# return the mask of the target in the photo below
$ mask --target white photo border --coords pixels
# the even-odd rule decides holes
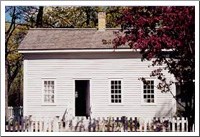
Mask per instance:
[[[1,130],[2,134],[0,135],[9,136],[111,136],[109,135],[116,136],[178,136],[194,136],[199,135],[199,2],[197,1],[1,1],[1,54]],[[195,47],[196,51],[195,52],[195,70],[196,68],[195,75],[195,110],[195,132],[161,132],[163,133],[157,132],[122,132],[49,132],[43,133],[39,132],[39,133],[35,132],[31,133],[32,132],[5,132],[5,97],[5,92],[2,92],[3,91],[5,91],[5,39],[5,6],[195,6]]]

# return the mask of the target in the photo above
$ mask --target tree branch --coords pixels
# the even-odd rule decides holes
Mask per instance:
[[[7,52],[8,48],[8,44],[9,40],[12,35],[12,34],[14,31],[16,27],[14,22],[14,27],[13,28],[6,39],[5,46],[5,56],[6,60],[9,52],[8,50]]]
[[[11,30],[13,25],[15,24],[15,18],[16,20],[15,15],[15,11],[16,11],[15,7],[14,7],[12,15],[12,18],[11,23],[9,28],[6,32],[6,35],[9,33],[10,33]],[[6,36],[6,37],[7,37],[8,36]]]

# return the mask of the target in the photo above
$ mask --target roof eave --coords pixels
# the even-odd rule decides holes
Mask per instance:
[[[78,52],[76,53],[92,52],[138,52],[141,50],[129,49],[78,49],[62,50],[57,49],[59,50],[21,50],[23,49],[17,51],[20,53],[24,53],[22,54],[27,53],[74,53]]]

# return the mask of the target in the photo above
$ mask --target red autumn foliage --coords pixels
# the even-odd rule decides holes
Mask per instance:
[[[134,49],[140,49],[142,56],[142,60],[146,59],[147,60],[156,59],[152,62],[152,66],[165,64],[166,66],[164,69],[168,70],[170,73],[174,75],[176,80],[181,87],[181,92],[179,96],[184,100],[184,105],[181,106],[184,107],[185,111],[183,115],[187,116],[189,119],[189,130],[191,130],[191,126],[194,122],[194,108],[195,104],[194,98],[195,92],[194,88],[195,70],[195,6],[140,6],[134,7],[129,7],[124,10],[122,16],[118,19],[118,23],[121,24],[122,30],[122,35],[116,35],[116,37],[113,41],[115,49],[120,46],[127,45]],[[171,91],[169,87],[174,82],[166,83],[165,78],[161,71],[156,71],[156,70],[152,72],[151,76],[157,76],[161,80],[162,86],[166,86],[167,91]],[[178,95],[173,98],[177,99]]]

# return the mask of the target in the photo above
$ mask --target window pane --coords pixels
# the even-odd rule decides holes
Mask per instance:
[[[54,103],[54,95],[52,95],[51,98],[51,102]]]
[[[44,81],[44,89],[47,89],[47,81]]]
[[[143,94],[144,102],[149,103],[154,103],[154,81],[152,80],[148,80],[146,84],[145,82],[143,85]]]
[[[47,81],[44,81],[44,102],[49,103],[54,103],[55,101],[54,94],[55,90],[54,92],[54,86],[55,82],[51,80]]]
[[[117,103],[121,102],[121,81],[119,80],[115,80],[111,81],[111,102],[113,103]],[[120,102],[119,100],[120,98]]]
[[[44,97],[44,102],[48,102],[47,101],[48,98],[46,94]]]

